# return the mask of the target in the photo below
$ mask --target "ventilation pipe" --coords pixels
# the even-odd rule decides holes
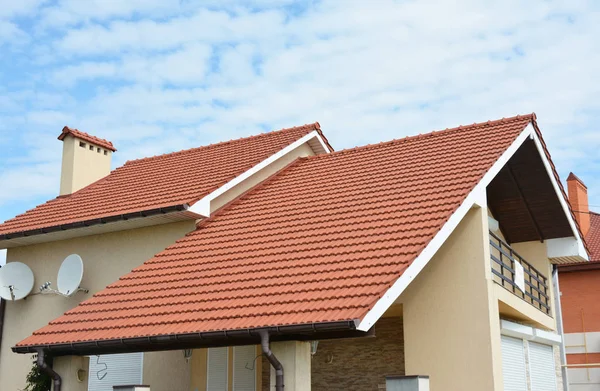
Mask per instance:
[[[37,363],[38,368],[47,374],[52,378],[54,387],[52,391],[61,391],[62,380],[59,374],[53,370],[51,366],[48,365],[45,359],[45,351],[41,349],[38,350]]]
[[[276,382],[275,391],[284,391],[284,373],[283,366],[275,356],[270,349],[269,334],[267,330],[262,330],[258,332],[260,333],[262,350],[266,356],[271,365],[276,371]]]

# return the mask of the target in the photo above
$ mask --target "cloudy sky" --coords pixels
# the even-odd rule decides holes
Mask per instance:
[[[600,85],[597,76],[600,65],[600,3],[596,1],[487,1],[483,0],[439,1],[373,1],[181,0],[0,0],[0,221],[55,196],[58,191],[61,145],[56,138],[65,124],[111,140],[119,149],[112,164],[119,165],[128,159],[173,151],[289,126],[318,121],[336,149],[377,142],[443,128],[535,111],[563,179],[572,169],[589,184],[593,203],[600,211],[600,130]]]

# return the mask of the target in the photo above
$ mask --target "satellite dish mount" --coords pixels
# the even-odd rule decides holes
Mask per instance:
[[[0,297],[5,300],[10,301],[16,301],[26,298],[30,293],[33,288],[34,280],[33,272],[31,270],[27,265],[19,262],[10,262],[0,269]]]
[[[54,294],[66,297],[70,297],[79,292],[84,292],[88,294],[89,290],[80,287],[83,276],[83,262],[81,257],[75,253],[67,257],[62,263],[58,273],[57,282],[57,290],[51,288],[51,282],[44,283],[40,288],[40,292],[44,294]]]

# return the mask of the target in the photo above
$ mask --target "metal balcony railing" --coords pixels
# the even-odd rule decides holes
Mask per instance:
[[[527,302],[544,313],[551,316],[551,312],[548,283],[548,279],[518,254],[505,242],[499,237],[490,231],[490,238],[493,280],[518,297]],[[522,274],[520,271],[522,266]]]

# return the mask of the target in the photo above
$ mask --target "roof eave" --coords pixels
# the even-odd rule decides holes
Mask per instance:
[[[272,341],[307,340],[367,337],[373,335],[373,331],[367,332],[357,331],[359,319],[333,322],[323,322],[303,324],[243,329],[168,335],[164,335],[95,341],[41,345],[19,346],[11,347],[14,353],[24,354],[35,353],[41,349],[49,353],[53,356],[110,354],[140,352],[177,350],[184,349],[244,345],[260,343],[259,332],[265,330],[270,333]]]
[[[107,226],[111,224],[133,220],[138,220],[144,218],[171,214],[181,212],[186,212],[190,213],[190,218],[202,218],[188,211],[190,205],[186,204],[178,204],[171,206],[158,208],[123,214],[116,215],[100,218],[85,220],[55,226],[51,226],[33,230],[12,232],[4,234],[0,234],[0,248],[8,248],[13,241],[23,239],[62,232],[98,226],[102,225]]]

